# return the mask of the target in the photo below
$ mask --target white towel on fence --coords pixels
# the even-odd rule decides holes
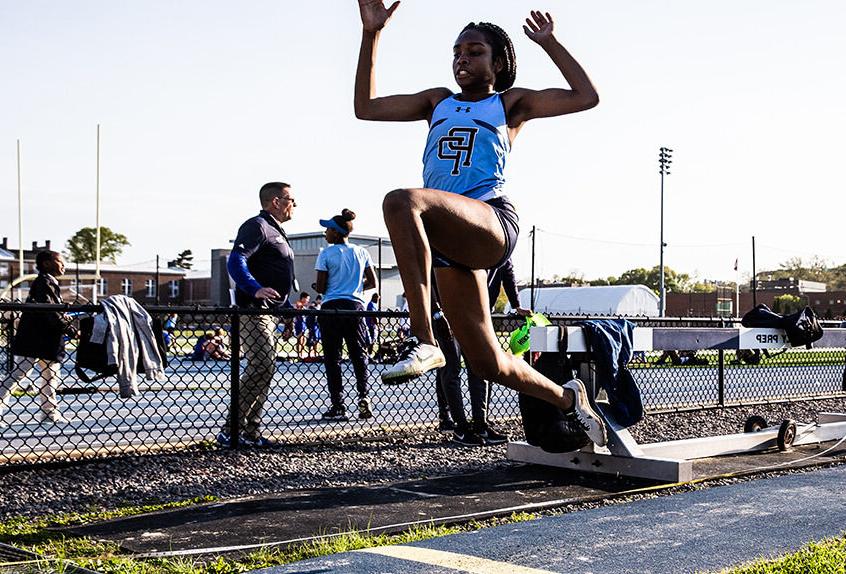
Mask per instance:
[[[158,350],[150,316],[136,300],[122,295],[113,295],[101,301],[105,315],[109,324],[109,331],[105,341],[109,365],[118,365],[118,373],[117,377],[121,398],[129,398],[139,394],[137,366],[140,359],[145,371],[145,379],[150,380],[165,381],[163,362]]]

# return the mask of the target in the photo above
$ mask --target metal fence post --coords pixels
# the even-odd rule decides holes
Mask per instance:
[[[11,318],[7,325],[6,346],[6,363],[7,373],[11,374],[14,368],[14,360],[11,349],[12,349],[12,339],[14,335],[14,318]]]
[[[230,417],[230,449],[237,449],[239,445],[240,427],[239,397],[240,389],[240,315],[234,312],[231,316],[231,323],[230,341],[231,347],[230,370],[230,403],[229,407]]]
[[[719,348],[718,353],[718,406],[725,406],[725,351]],[[720,317],[719,326],[721,328],[725,327],[725,320]]]

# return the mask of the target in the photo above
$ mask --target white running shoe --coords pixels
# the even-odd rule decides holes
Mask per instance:
[[[386,370],[381,375],[383,383],[390,385],[402,383],[419,376],[431,370],[442,367],[446,364],[445,357],[438,346],[418,342],[417,337],[411,337],[404,341],[399,353],[399,359],[397,363]]]
[[[45,422],[61,424],[68,422],[68,419],[62,415],[59,411],[54,411],[50,412],[42,412],[37,416],[38,422]]]
[[[578,379],[573,379],[562,386],[572,391],[574,395],[573,406],[569,412],[582,428],[590,439],[599,446],[605,446],[607,442],[607,436],[605,426],[603,421],[599,414],[594,410],[590,403],[586,389],[583,382]]]

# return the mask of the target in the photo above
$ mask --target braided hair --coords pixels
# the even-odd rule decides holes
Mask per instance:
[[[483,34],[492,49],[492,57],[494,61],[498,58],[502,59],[503,69],[496,74],[494,89],[498,92],[502,92],[513,86],[516,78],[516,54],[511,40],[507,33],[497,25],[486,22],[475,23],[471,22],[462,31],[474,30]]]

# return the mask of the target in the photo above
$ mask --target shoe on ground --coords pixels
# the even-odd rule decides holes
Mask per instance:
[[[258,437],[257,439],[249,439],[239,435],[238,441],[238,445],[244,447],[253,447],[262,448],[274,446],[277,444],[276,443],[262,437]],[[229,433],[225,431],[220,431],[217,435],[215,439],[219,446],[225,448],[229,448],[232,446],[231,437]]]
[[[219,446],[226,448],[229,448],[231,445],[231,439],[230,434],[224,431],[220,431],[217,435],[215,439]]]
[[[573,379],[562,386],[572,391],[574,395],[572,410],[568,412],[573,418],[582,428],[590,439],[599,446],[605,446],[607,442],[606,428],[602,419],[594,410],[590,403],[586,389],[582,381],[578,379]]]
[[[277,442],[261,436],[255,438],[251,438],[241,437],[238,443],[246,447],[259,448],[271,448],[276,446],[279,444]]]
[[[452,441],[457,444],[464,446],[484,446],[485,442],[483,438],[467,426],[459,426],[453,433]]]
[[[398,362],[383,372],[381,376],[383,383],[390,385],[399,384],[420,376],[431,370],[445,366],[446,362],[443,354],[438,346],[419,342],[416,337],[410,337],[404,341],[399,353]]]
[[[333,406],[328,410],[322,414],[322,419],[329,421],[348,421],[349,419],[344,408],[342,407]]]
[[[489,425],[485,424],[483,427],[475,429],[477,434],[484,440],[485,445],[493,446],[506,443],[509,439],[507,435],[496,430]]]
[[[68,419],[62,415],[59,411],[54,411],[50,412],[40,412],[37,418],[39,422],[54,423],[59,424],[68,422]]]
[[[443,419],[443,418],[439,420],[437,430],[441,433],[450,434],[457,429],[457,425],[453,420],[449,418]]]
[[[358,418],[363,420],[372,418],[373,414],[370,406],[370,402],[368,398],[361,398],[358,402],[358,412],[359,410]]]
[[[232,440],[228,432],[224,431],[220,431],[214,439],[218,444],[224,448],[229,448],[232,444]],[[243,437],[238,437],[238,444],[241,446],[246,446],[246,442]]]

